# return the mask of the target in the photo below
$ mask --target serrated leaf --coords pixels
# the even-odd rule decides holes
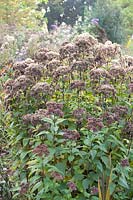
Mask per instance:
[[[92,159],[92,161],[95,157],[97,153],[97,151],[95,150],[91,150],[90,152]]]
[[[85,191],[87,189],[89,184],[88,179],[84,179],[82,182],[82,184]]]
[[[125,176],[124,178],[123,176],[119,178],[119,184],[123,187],[127,189],[129,189],[129,187],[125,178]]]
[[[33,186],[33,187],[31,191],[31,192],[35,192],[33,191],[37,190],[39,191],[39,189],[42,185],[42,181],[38,182]]]

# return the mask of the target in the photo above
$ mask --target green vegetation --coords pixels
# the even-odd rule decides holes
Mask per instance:
[[[129,56],[125,56],[121,54],[120,46],[109,41],[104,44],[98,42],[93,36],[86,34],[81,34],[71,43],[66,43],[61,46],[58,52],[53,52],[46,48],[38,49],[34,55],[34,60],[29,58],[25,60],[15,63],[8,70],[6,76],[1,76],[1,117],[1,134],[1,171],[4,170],[0,179],[1,187],[1,196],[5,200],[9,199],[16,200],[22,199],[27,200],[54,199],[71,200],[73,199],[82,200],[86,199],[91,200],[112,200],[110,199],[120,200],[131,199],[132,194],[131,183],[132,149],[133,111],[132,113],[133,85],[131,79],[133,58]]]

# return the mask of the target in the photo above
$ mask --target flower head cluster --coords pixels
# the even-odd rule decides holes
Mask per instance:
[[[28,66],[28,64],[24,61],[21,61],[14,63],[13,68],[15,75],[15,77],[17,77],[24,74],[25,68],[29,67]]]
[[[126,106],[118,105],[116,107],[115,105],[112,109],[112,110],[118,117],[122,117],[128,114],[128,108]]]
[[[83,60],[79,61],[76,61],[72,64],[71,69],[71,71],[77,70],[78,71],[83,71],[87,70],[88,66],[88,62],[84,60],[82,61]]]
[[[112,76],[113,77],[117,78],[124,77],[126,72],[125,73],[125,69],[123,67],[119,66],[115,66],[111,67],[109,72]]]
[[[61,66],[57,68],[53,73],[53,75],[55,79],[61,77],[59,76],[64,76],[69,74],[70,70],[71,70],[70,67],[66,66]]]
[[[122,167],[126,167],[129,166],[129,162],[128,159],[125,159],[121,160],[121,165]]]
[[[40,49],[35,53],[34,57],[36,61],[45,63],[47,59],[47,55],[46,54],[49,50],[46,48],[42,48]]]
[[[78,80],[73,81],[70,85],[70,88],[73,89],[81,90],[85,90],[85,85],[86,85],[84,81]]]
[[[38,146],[34,148],[32,152],[38,156],[41,157],[44,155],[47,156],[49,155],[49,151],[47,145],[43,144],[42,144],[38,145]]]
[[[88,121],[87,124],[87,128],[92,131],[95,132],[101,130],[104,126],[103,121],[102,123],[102,119],[93,117],[90,117],[86,120]]]
[[[67,43],[63,45],[62,46],[59,51],[60,55],[60,58],[63,59],[71,57],[73,57],[73,58],[77,56],[78,50],[77,46],[75,44],[69,43]]]
[[[86,110],[83,108],[77,108],[79,109],[75,109],[73,112],[73,116],[77,119],[80,120],[84,118],[86,115]]]
[[[98,42],[94,37],[88,34],[84,33],[80,35],[76,38],[75,43],[78,48],[78,49],[80,53],[85,52],[89,52],[93,47],[93,46],[97,44]]]
[[[100,93],[106,96],[106,97],[111,95],[115,96],[116,91],[114,87],[112,86],[114,85],[105,84],[103,84],[100,86],[99,87],[98,93]]]
[[[60,65],[60,61],[56,59],[55,59],[51,60],[51,61],[47,63],[46,67],[49,72],[52,72],[57,69]]]
[[[41,78],[42,74],[40,66],[37,64],[30,64],[29,67],[26,68],[24,74],[27,76],[29,76],[35,79],[35,80],[39,80]]]
[[[52,102],[48,102],[46,103],[47,111],[47,115],[55,115],[61,117],[65,116],[64,115],[63,110],[62,112],[63,106],[63,104],[61,103]]]
[[[102,68],[94,68],[96,69],[92,69],[90,72],[90,79],[93,80],[100,80],[102,78],[112,79],[112,77],[107,70],[106,70]]]
[[[67,183],[68,188],[72,191],[76,191],[77,189],[76,184],[74,182],[70,181]]]
[[[67,129],[63,130],[64,134],[63,135],[65,139],[72,140],[78,140],[80,138],[80,134],[75,130],[70,130]]]
[[[51,175],[54,179],[56,181],[60,181],[64,179],[64,177],[59,173],[55,171],[51,173]]]
[[[29,124],[33,124],[31,125],[35,126],[42,123],[42,118],[49,117],[47,115],[47,111],[44,109],[40,109],[38,110],[33,114],[27,114],[22,117],[23,123],[28,125]]]
[[[50,61],[54,59],[58,59],[57,60],[59,59],[59,54],[53,51],[49,51],[46,53],[46,57],[48,61]]]
[[[91,194],[93,195],[97,195],[98,193],[98,188],[94,186],[90,188],[91,190]]]
[[[39,82],[35,84],[31,89],[31,95],[34,97],[38,97],[51,94],[51,90],[50,85],[46,82]]]

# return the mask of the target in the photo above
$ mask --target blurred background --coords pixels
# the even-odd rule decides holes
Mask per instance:
[[[53,49],[59,48],[62,43],[71,40],[74,36],[84,32],[88,32],[98,38],[99,41],[104,43],[105,41],[110,40],[113,42],[121,44],[123,47],[123,51],[130,55],[133,54],[133,38],[132,34],[133,26],[133,0],[48,0],[0,0],[0,65],[1,67],[17,58],[17,60],[24,59],[28,54],[31,58],[34,53],[34,49],[39,48],[42,44],[42,46],[47,45]]]

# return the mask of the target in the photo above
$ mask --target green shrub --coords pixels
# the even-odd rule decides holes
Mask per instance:
[[[119,200],[131,199],[131,161],[132,121],[132,98],[133,86],[131,77],[133,58],[126,56],[122,56],[120,46],[109,41],[104,44],[99,43],[92,35],[84,34],[79,36],[71,43],[64,43],[58,52],[51,51],[46,48],[42,48],[36,52],[34,60],[26,60],[13,64],[13,72],[8,81],[4,84],[5,96],[4,104],[7,111],[6,128],[9,138],[9,142],[11,165],[10,169],[12,173],[10,180],[14,186],[11,190],[13,195],[13,200],[23,199],[28,200],[52,199],[56,200],[60,199],[65,200],[71,199],[84,200],[112,199]]]

